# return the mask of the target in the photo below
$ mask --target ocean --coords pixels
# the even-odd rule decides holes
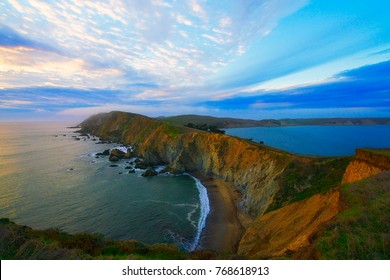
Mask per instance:
[[[304,155],[327,156],[342,156],[355,154],[356,148],[390,148],[390,126],[382,126],[378,125],[376,126],[296,126],[274,127],[261,127],[239,128],[226,129],[226,134],[252,140],[256,142],[264,141],[264,144],[294,153]]]
[[[161,175],[153,177],[142,177],[142,169],[130,175],[125,167],[129,165],[130,160],[122,160],[117,163],[108,162],[108,156],[95,156],[99,152],[116,147],[119,144],[100,144],[84,137],[77,141],[78,134],[65,123],[42,122],[20,123],[0,123],[0,217],[10,219],[17,223],[30,226],[35,229],[57,228],[69,233],[78,233],[83,232],[100,234],[112,239],[133,239],[149,243],[173,243],[186,250],[192,250],[197,246],[209,209],[207,191],[199,181],[187,174],[177,176],[169,175]]]

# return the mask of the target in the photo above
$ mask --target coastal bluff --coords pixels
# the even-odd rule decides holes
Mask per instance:
[[[349,183],[361,180],[380,173],[386,170],[390,170],[390,149],[357,149],[355,158],[351,161],[346,170],[341,183]]]

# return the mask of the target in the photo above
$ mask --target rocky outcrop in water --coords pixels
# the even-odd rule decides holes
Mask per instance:
[[[142,173],[141,176],[145,177],[156,176],[158,175],[158,173],[153,167],[149,167],[145,170],[146,171]]]

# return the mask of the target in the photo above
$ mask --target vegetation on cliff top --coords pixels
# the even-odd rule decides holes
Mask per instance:
[[[268,208],[266,212],[269,212],[280,208],[291,203],[303,200],[319,193],[324,193],[331,189],[340,185],[344,172],[352,157],[329,157],[323,158],[322,157],[309,159],[297,158],[290,162],[278,178],[280,189],[275,195],[273,204]]]

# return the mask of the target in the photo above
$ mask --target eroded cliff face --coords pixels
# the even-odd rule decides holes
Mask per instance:
[[[232,183],[238,188],[242,190],[243,195],[242,206],[246,212],[254,216],[262,215],[272,202],[275,195],[279,188],[276,178],[284,169],[288,163],[292,160],[293,156],[287,153],[273,150],[251,142],[225,135],[205,132],[184,127],[171,125],[139,115],[117,112],[105,114],[100,114],[92,117],[82,123],[82,131],[92,133],[106,139],[134,145],[136,153],[152,164],[165,163],[177,171],[200,172],[220,178]]]
[[[246,231],[240,242],[238,250],[238,254],[251,258],[273,258],[282,256],[289,252],[293,252],[303,248],[310,244],[310,237],[318,230],[320,226],[332,220],[339,212],[340,208],[339,201],[340,195],[338,191],[333,191],[326,194],[317,194],[305,200],[291,204],[279,209],[266,214],[261,217],[256,219]]]
[[[380,149],[376,150],[370,149],[357,149],[355,159],[351,161],[346,170],[341,183],[349,183],[361,180],[380,173],[386,170],[390,170],[390,149]]]

